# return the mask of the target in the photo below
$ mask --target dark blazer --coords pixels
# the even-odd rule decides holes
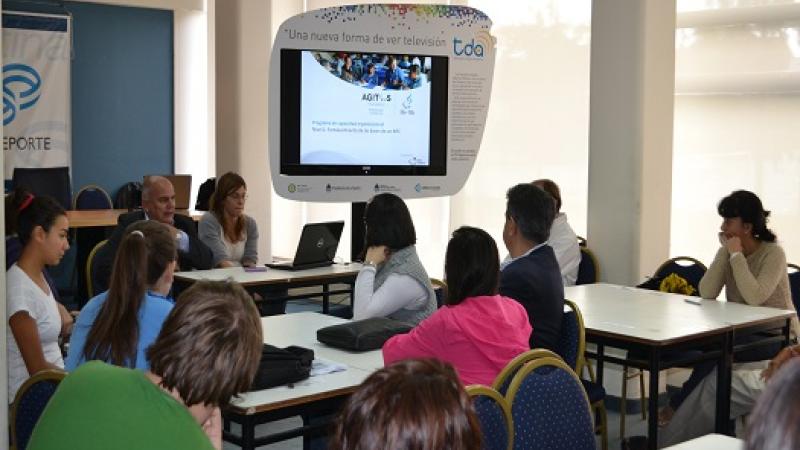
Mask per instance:
[[[117,225],[107,243],[96,253],[93,261],[92,276],[94,291],[99,293],[108,289],[114,259],[125,230],[129,225],[137,221],[144,220],[145,216],[143,211],[136,211],[119,216]],[[174,218],[174,227],[183,231],[189,236],[189,252],[179,252],[179,270],[202,269],[212,269],[213,257],[211,250],[198,239],[196,225],[190,217],[175,213]]]
[[[501,273],[499,290],[501,295],[515,299],[524,306],[528,314],[529,320],[533,328],[530,340],[530,348],[543,348],[557,352],[557,344],[560,337],[564,303],[564,290],[559,266],[553,250],[549,245],[545,245],[506,266]]]

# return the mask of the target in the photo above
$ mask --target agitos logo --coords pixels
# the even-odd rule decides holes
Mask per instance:
[[[487,48],[491,48],[491,37],[488,32],[482,31],[473,38],[468,41],[455,37],[453,39],[453,53],[457,56],[477,58],[483,58]]]
[[[16,118],[17,112],[30,108],[36,104],[40,96],[40,90],[42,83],[39,73],[32,67],[24,64],[15,63],[3,65],[3,126],[8,125]]]

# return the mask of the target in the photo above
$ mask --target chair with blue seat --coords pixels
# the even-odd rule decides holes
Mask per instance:
[[[699,296],[699,284],[707,269],[703,263],[694,258],[686,256],[679,256],[670,259],[661,264],[655,272],[653,278],[659,279],[663,279],[672,274],[676,274],[686,280],[695,290],[695,295]]]
[[[97,185],[91,184],[82,187],[76,195],[73,204],[73,209],[78,210],[94,210],[113,209],[113,204],[112,199],[104,189]]]
[[[490,387],[479,385],[467,386],[466,391],[470,396],[479,421],[483,440],[482,450],[511,450],[513,446],[513,423],[510,406],[504,397],[498,392]]]
[[[592,251],[588,247],[580,246],[581,258],[578,269],[578,273],[576,281],[576,285],[589,284],[598,282],[600,278],[600,269],[598,260]]]
[[[565,311],[562,317],[561,333],[559,337],[557,352],[561,357],[579,376],[586,365],[585,356],[585,328],[581,312],[575,303],[569,300],[565,300]],[[591,380],[580,380],[598,419],[595,431],[600,433],[602,440],[601,444],[603,450],[608,449],[608,435],[607,412],[605,406],[606,391],[602,386],[594,381],[594,375],[589,367]]]
[[[497,376],[492,384],[492,388],[496,390],[502,395],[506,395],[511,382],[516,373],[526,364],[535,360],[546,357],[560,358],[560,356],[549,350],[541,348],[537,348],[525,352],[512,359],[501,371]]]
[[[63,371],[48,369],[36,373],[20,387],[11,406],[11,429],[12,449],[21,450],[26,449],[34,428],[46,406],[61,381],[67,375]]]
[[[87,257],[85,273],[86,277],[87,294],[89,299],[93,298],[98,293],[94,292],[94,283],[92,278],[94,257],[97,253],[108,241],[107,239],[96,244],[92,249]]]
[[[514,449],[535,450],[594,450],[596,445],[589,401],[578,377],[570,367],[559,358],[543,357],[525,364],[516,374],[510,384],[506,398],[510,402],[514,427]]]
[[[790,263],[788,265],[788,273],[789,281],[793,303],[797,311],[800,311],[800,266]]]

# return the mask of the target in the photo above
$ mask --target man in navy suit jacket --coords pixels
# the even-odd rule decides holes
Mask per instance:
[[[510,260],[504,261],[501,267],[500,294],[515,299],[526,308],[533,330],[530,339],[530,348],[543,348],[556,351],[561,329],[564,301],[564,290],[559,266],[553,250],[547,243],[551,226],[555,216],[555,203],[551,196],[541,189],[531,184],[518,184],[507,191],[506,219],[503,231],[503,240],[509,252]]]
[[[213,257],[211,250],[198,239],[196,225],[190,217],[175,213],[175,194],[173,184],[166,178],[152,175],[145,180],[142,192],[142,210],[129,213],[119,216],[117,225],[107,243],[96,254],[93,262],[92,279],[95,293],[99,293],[108,289],[114,259],[125,230],[131,224],[140,220],[155,220],[171,227],[178,244],[178,262],[180,270],[201,269],[212,269]]]

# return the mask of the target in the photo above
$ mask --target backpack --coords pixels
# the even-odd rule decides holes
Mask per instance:
[[[290,346],[283,349],[267,344],[263,344],[259,367],[251,386],[251,390],[261,390],[277,386],[285,385],[306,379],[309,377],[314,354],[313,350],[295,346]]]
[[[118,209],[126,209],[130,211],[141,207],[142,191],[142,182],[129,182],[125,184],[117,191],[114,202],[114,207]]]

